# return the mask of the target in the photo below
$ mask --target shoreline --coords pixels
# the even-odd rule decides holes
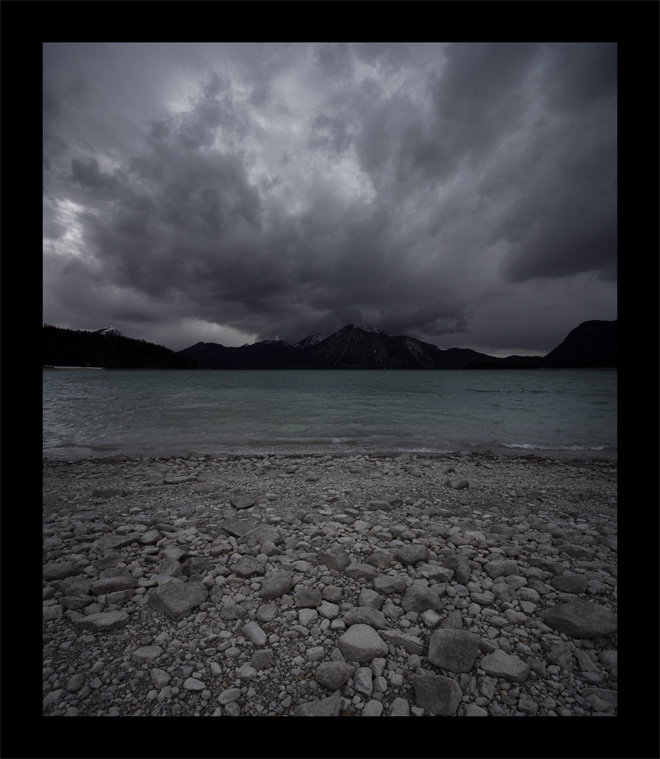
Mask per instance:
[[[513,454],[282,453],[171,457],[110,456],[68,460],[43,458],[44,583],[44,715],[65,716],[249,716],[315,714],[415,716],[444,713],[460,716],[605,716],[617,714],[616,625],[585,631],[552,619],[551,610],[578,602],[610,619],[617,611],[616,519],[617,460]],[[181,615],[165,599],[171,590],[199,593]],[[377,645],[367,653],[345,638],[356,627]],[[275,576],[287,576],[284,588],[269,597],[269,585]],[[451,651],[437,652],[445,638]]]
[[[227,459],[246,458],[265,459],[269,457],[316,458],[327,456],[335,458],[365,457],[386,458],[412,457],[422,459],[442,459],[456,457],[493,460],[499,458],[546,459],[562,461],[567,460],[598,461],[618,463],[618,448],[536,448],[523,445],[504,446],[474,449],[462,449],[396,448],[365,449],[347,447],[343,449],[305,446],[295,447],[280,446],[271,448],[235,447],[225,450],[208,451],[174,450],[142,450],[128,449],[124,451],[98,450],[72,454],[73,449],[42,449],[42,461],[78,461],[82,460],[99,461],[106,459]]]

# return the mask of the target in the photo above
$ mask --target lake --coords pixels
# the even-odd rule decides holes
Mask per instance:
[[[43,455],[54,459],[117,455],[146,456],[270,453],[438,453],[458,451],[526,452],[553,456],[572,455],[617,458],[617,372],[613,370],[377,371],[294,371],[58,370],[43,372]]]

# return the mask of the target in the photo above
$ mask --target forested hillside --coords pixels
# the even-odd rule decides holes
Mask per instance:
[[[43,326],[43,353],[42,364],[53,366],[89,366],[120,369],[135,368],[154,368],[163,369],[186,368],[196,368],[196,361],[164,347],[141,340],[118,335],[97,333],[83,330],[74,330],[47,325]]]

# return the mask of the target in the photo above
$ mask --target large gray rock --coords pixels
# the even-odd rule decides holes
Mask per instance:
[[[72,576],[80,574],[80,570],[76,569],[71,562],[50,562],[43,566],[42,574],[43,579],[47,581],[63,579]]]
[[[156,688],[160,690],[168,684],[170,680],[170,675],[164,670],[159,668],[155,668],[150,671],[150,677],[153,684]]]
[[[373,671],[368,667],[359,667],[353,677],[353,687],[356,692],[366,696],[370,697],[373,691]]]
[[[407,586],[407,575],[399,575],[394,576],[386,575],[380,575],[374,578],[373,583],[375,590],[388,594],[393,593],[400,593],[404,592]]]
[[[228,519],[220,522],[220,527],[228,534],[235,537],[240,537],[254,530],[258,527],[257,523],[246,520],[236,519]]]
[[[392,703],[391,711],[390,712],[390,716],[406,716],[404,717],[410,716],[410,708],[409,704],[405,699],[401,697],[396,697]]]
[[[102,632],[122,628],[129,622],[129,614],[123,611],[111,611],[87,615],[83,615],[77,612],[69,612],[69,617],[76,627],[96,632]]]
[[[501,649],[497,649],[480,660],[480,667],[489,675],[502,678],[516,682],[520,682],[525,681],[529,673],[530,666],[516,656],[508,654]]]
[[[320,590],[316,588],[307,588],[303,587],[295,591],[294,601],[297,608],[316,608],[320,606],[322,602],[322,594]]]
[[[320,664],[317,669],[315,675],[318,682],[325,687],[333,691],[339,689],[348,681],[355,671],[355,667],[346,662],[340,661],[328,661]]]
[[[230,498],[230,502],[234,508],[239,509],[243,509],[252,507],[256,503],[255,499],[249,496],[241,495],[235,495]]]
[[[206,600],[208,596],[208,589],[200,582],[193,581],[185,582],[174,578],[169,582],[154,589],[150,592],[149,601],[150,605],[157,610],[165,613],[177,622]]]
[[[512,560],[501,560],[497,559],[489,562],[484,566],[484,570],[488,576],[492,579],[502,576],[517,574],[519,574],[519,569],[517,563]]]
[[[256,646],[263,647],[267,641],[267,635],[255,621],[249,621],[242,629],[243,634]]]
[[[356,562],[353,562],[344,568],[344,573],[348,576],[354,579],[358,579],[362,578],[372,582],[375,578],[377,573],[376,568],[369,564]]]
[[[428,659],[435,665],[443,669],[457,673],[470,671],[479,653],[479,637],[475,634],[467,631],[444,628],[435,631],[431,637],[429,644]]]
[[[183,566],[179,560],[171,556],[165,556],[158,565],[158,573],[172,577],[181,577],[184,573]]]
[[[386,569],[394,560],[394,555],[388,551],[377,549],[371,553],[367,559],[367,563],[379,569]]]
[[[426,674],[424,675],[416,675],[413,679],[416,701],[416,706],[423,708],[428,715],[435,716],[449,716],[456,713],[462,698],[462,691],[459,685],[455,680],[443,676]]]
[[[227,621],[241,619],[245,618],[248,614],[247,609],[237,604],[223,604],[220,608],[220,618]],[[222,597],[220,588],[214,587],[210,593],[210,600],[217,603]]]
[[[586,592],[588,584],[588,578],[583,575],[565,573],[554,576],[550,583],[553,587],[561,592],[577,594]]]
[[[426,546],[414,544],[412,545],[404,545],[396,551],[395,558],[401,563],[405,565],[414,565],[422,561],[427,561],[429,557],[429,551]]]
[[[456,478],[445,481],[445,485],[453,489],[464,489],[469,488],[469,481],[465,479],[459,478]]]
[[[460,584],[466,585],[470,581],[471,573],[471,567],[470,563],[466,557],[455,554],[447,554],[442,557],[442,562],[444,566],[454,572],[453,579]]]
[[[114,577],[108,577],[100,579],[91,585],[91,591],[97,595],[109,594],[116,591],[125,590],[137,587],[138,583],[137,579],[131,576],[116,576]]]
[[[160,532],[156,529],[151,529],[142,534],[139,542],[144,545],[153,545],[162,537]]]
[[[239,577],[244,578],[248,578],[257,575],[263,574],[264,570],[263,564],[256,558],[248,556],[244,556],[237,561],[232,567],[233,572]]]
[[[316,557],[318,562],[327,566],[331,569],[338,571],[343,571],[351,562],[350,556],[342,547],[338,545],[327,550],[319,552]]]
[[[265,600],[271,600],[279,597],[289,592],[294,587],[293,579],[290,573],[285,571],[275,571],[266,577],[263,584],[261,592],[261,598]]]
[[[61,618],[63,614],[63,606],[60,604],[55,604],[53,605],[43,606],[42,621],[50,621]]]
[[[160,656],[163,650],[160,646],[156,645],[147,646],[141,647],[132,652],[131,657],[132,660],[138,663],[154,663]]]
[[[388,648],[385,642],[374,628],[368,625],[362,624],[354,624],[337,640],[337,646],[348,661],[356,661],[360,663],[371,662],[375,657],[385,656],[388,652]]]
[[[91,578],[84,576],[78,575],[68,577],[61,582],[60,589],[64,596],[80,596],[89,594],[93,581]]]
[[[275,545],[279,544],[285,539],[282,531],[272,525],[266,524],[260,524],[255,528],[244,533],[238,540],[239,544],[255,542],[260,545],[267,541],[271,541]]]
[[[327,698],[302,704],[296,707],[293,711],[293,716],[339,716],[341,710],[342,700],[339,690],[336,690],[332,695]]]
[[[407,612],[411,611],[422,612],[429,609],[436,610],[440,605],[440,600],[438,594],[433,590],[423,581],[415,581],[412,585],[407,588],[402,601],[402,607]]]
[[[384,615],[381,611],[371,607],[356,606],[351,608],[344,617],[344,620],[347,625],[361,624],[365,624],[377,629],[386,629],[388,624]]]
[[[542,620],[549,626],[572,637],[581,638],[601,637],[614,633],[617,629],[617,618],[615,614],[606,608],[594,603],[584,601],[576,601],[553,607],[542,613]]]

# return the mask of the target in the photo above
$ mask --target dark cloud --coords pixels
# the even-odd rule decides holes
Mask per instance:
[[[44,320],[52,323],[91,328],[111,323],[127,334],[181,348],[203,339],[234,344],[275,336],[294,341],[314,332],[329,333],[349,322],[373,323],[392,334],[411,334],[444,347],[465,346],[492,352],[507,350],[548,351],[582,320],[616,318],[616,45],[600,44],[86,44],[44,45]]]

